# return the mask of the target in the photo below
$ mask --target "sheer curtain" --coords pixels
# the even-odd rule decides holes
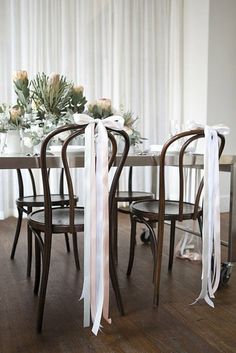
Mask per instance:
[[[27,70],[30,78],[43,71],[48,74],[52,72],[57,72],[64,75],[76,84],[84,85],[84,91],[88,101],[103,97],[111,98],[114,107],[118,109],[122,105],[139,117],[139,128],[142,136],[147,137],[150,143],[160,144],[167,138],[168,132],[169,118],[180,119],[182,99],[181,77],[182,15],[182,0],[47,0],[1,0],[0,42],[1,46],[0,69],[0,102],[14,103],[16,99],[12,84],[12,71],[20,69]],[[6,217],[14,213],[14,203],[17,193],[14,171],[0,171],[0,218]],[[148,170],[138,170],[139,176],[136,187],[150,188],[150,174]]]

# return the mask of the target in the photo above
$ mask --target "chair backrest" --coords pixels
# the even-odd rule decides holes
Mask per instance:
[[[19,198],[21,198],[25,196],[29,196],[27,195],[29,194],[25,195],[24,181],[24,178],[22,174],[22,170],[21,169],[17,169],[18,188],[19,190]],[[32,195],[35,197],[38,195],[35,178],[35,176],[32,170],[31,169],[27,169],[28,175],[28,179],[26,176],[27,181],[29,181],[31,186]],[[59,181],[59,186],[58,193],[62,196],[64,193],[64,169],[62,168],[61,167]],[[50,167],[48,170],[48,175],[50,175]]]
[[[194,130],[190,130],[182,132],[174,136],[167,141],[164,145],[161,152],[160,157],[159,191],[160,209],[164,211],[165,195],[165,177],[166,167],[168,164],[168,158],[174,158],[174,164],[178,167],[178,171],[179,177],[177,182],[176,180],[176,184],[178,184],[178,195],[177,199],[179,202],[179,216],[178,220],[181,221],[183,220],[183,202],[185,201],[184,192],[186,189],[185,185],[186,181],[184,175],[184,170],[186,166],[190,167],[197,163],[197,162],[202,156],[187,151],[191,151],[191,144],[195,144],[197,140],[205,138],[204,129],[198,129]],[[196,219],[200,200],[204,182],[203,177],[200,181],[199,185],[196,189],[194,214],[193,219]],[[218,133],[219,145],[219,159],[223,151],[225,143],[225,139],[224,136]],[[173,151],[173,145],[175,152],[170,152]],[[165,217],[162,213],[161,217]],[[203,167],[203,160],[202,165]]]
[[[57,128],[46,136],[42,144],[40,156],[40,162],[43,184],[45,203],[45,224],[51,224],[52,213],[51,210],[51,199],[50,186],[48,172],[48,166],[47,149],[53,139],[58,135],[64,132],[68,132],[68,136],[64,141],[62,145],[61,152],[58,156],[61,160],[57,162],[64,168],[65,176],[65,182],[70,199],[70,218],[71,230],[73,233],[74,211],[74,207],[75,205],[73,200],[74,194],[74,190],[73,179],[71,175],[71,165],[74,166],[74,160],[76,157],[75,153],[71,154],[67,146],[72,143],[79,136],[85,133],[86,125],[71,124]],[[117,184],[129,150],[129,137],[125,131],[117,131],[106,127],[107,130],[109,143],[108,170],[115,164],[116,168],[114,173],[110,182],[109,199],[109,215],[111,216],[114,205],[114,201]],[[119,152],[119,159],[116,159],[117,151],[117,141],[113,133],[120,135],[124,140],[124,147],[122,155]],[[84,154],[79,152],[82,159],[84,159]],[[94,127],[96,130],[96,123]]]

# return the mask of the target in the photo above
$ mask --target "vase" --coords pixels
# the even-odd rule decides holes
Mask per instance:
[[[21,145],[21,140],[20,131],[18,130],[10,130],[7,132],[6,139],[6,148],[5,150],[7,154],[19,154],[22,152]]]

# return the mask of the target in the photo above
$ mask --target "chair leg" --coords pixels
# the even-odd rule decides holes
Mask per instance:
[[[69,240],[68,233],[65,233],[65,237],[66,247],[68,254],[70,251],[70,245]]]
[[[127,276],[130,276],[131,274],[132,269],[134,260],[135,249],[136,241],[136,225],[137,223],[134,217],[130,217],[131,222],[131,226],[130,243],[130,248],[129,259],[127,271]]]
[[[51,235],[45,234],[45,242],[43,252],[43,263],[42,274],[40,290],[39,299],[38,309],[37,326],[37,332],[41,334],[42,328],[43,319],[44,311],[46,294],[48,279],[50,265],[51,249]]]
[[[115,202],[115,206],[114,206],[112,219],[113,235],[113,247],[114,259],[116,266],[118,263],[118,229],[118,213],[117,202]]]
[[[27,228],[27,232],[28,248],[27,265],[27,277],[30,277],[31,273],[32,256],[32,232],[30,228],[28,226]]]
[[[110,240],[109,245],[109,254],[110,252],[109,261],[109,266],[110,276],[112,284],[115,294],[118,308],[122,317],[124,314],[124,309],[122,299],[118,282],[118,279],[117,275],[115,262],[114,260],[113,249]]]
[[[198,221],[201,237],[202,235],[202,230],[203,226],[202,217],[201,215],[198,219]]]
[[[170,230],[170,235],[169,252],[169,256],[168,271],[171,271],[173,266],[174,251],[175,239],[175,228],[176,224],[175,220],[173,220],[171,221]]]
[[[116,268],[116,263],[114,255],[114,226],[113,222],[110,222],[109,233],[109,270],[111,282],[114,290],[117,303],[118,309],[121,315],[124,315],[124,309],[121,295],[118,280]],[[110,216],[113,217],[116,210],[117,205],[114,201],[110,211],[111,212]]]
[[[18,211],[18,217],[16,229],[13,243],[10,257],[12,259],[14,259],[16,249],[20,233],[22,221],[23,214],[23,210],[18,207],[17,209]]]
[[[37,239],[35,237],[35,277],[34,290],[34,294],[37,295],[38,293],[40,281],[41,267],[41,253],[39,244]],[[39,235],[40,237],[40,232]]]
[[[27,253],[28,251],[27,260],[27,277],[30,277],[31,273],[32,255],[32,231],[28,225],[27,226]],[[28,207],[27,212],[28,215],[31,211],[32,213],[32,207]]]
[[[73,241],[73,245],[74,257],[77,270],[80,270],[79,254],[78,249],[77,234],[78,233],[73,233],[72,236]]]
[[[164,227],[164,219],[163,222],[159,222],[158,225],[158,234],[156,246],[156,251],[157,257],[156,255],[155,261],[154,268],[155,266],[154,273],[154,292],[153,303],[156,307],[158,305],[159,301],[159,293],[160,285],[161,271],[162,255],[163,247]]]

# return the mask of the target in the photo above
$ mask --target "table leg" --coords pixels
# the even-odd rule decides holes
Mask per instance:
[[[229,227],[228,248],[228,261],[231,262],[236,262],[236,163],[235,163],[231,165],[231,169],[230,188],[230,206],[229,223]]]

